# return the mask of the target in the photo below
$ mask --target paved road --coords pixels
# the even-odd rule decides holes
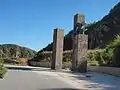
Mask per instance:
[[[84,74],[80,73],[73,73],[55,72],[49,70],[51,69],[45,68],[36,67],[22,66],[14,66],[8,65],[6,66],[10,69],[9,71],[6,75],[3,80],[1,78],[0,83],[0,90],[120,90],[120,77],[110,76],[112,75],[102,74],[98,73],[88,72]],[[75,89],[78,88],[80,89]]]
[[[25,70],[25,66],[24,69],[16,68],[18,69],[14,70],[13,69],[8,71],[8,72],[5,76],[3,80],[1,78],[0,83],[0,90],[78,90],[76,89],[72,86],[60,80],[58,75],[54,73],[46,71],[44,70],[46,69],[40,69],[39,67],[39,74],[38,72],[37,74],[38,71],[36,71],[29,69],[29,68],[28,66]]]

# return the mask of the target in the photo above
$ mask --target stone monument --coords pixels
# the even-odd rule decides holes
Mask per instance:
[[[53,49],[52,56],[51,69],[59,70],[62,69],[62,65],[63,53],[63,45],[64,35],[64,31],[65,30],[56,28],[55,30],[54,28],[53,42]]]
[[[88,42],[88,36],[84,34],[82,34],[83,30],[82,31],[82,27],[85,23],[85,16],[79,13],[75,15],[74,18],[74,29],[73,42],[73,46],[72,61],[72,71],[78,71],[83,73],[87,71],[87,56]]]

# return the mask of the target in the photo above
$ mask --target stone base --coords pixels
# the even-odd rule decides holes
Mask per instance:
[[[83,60],[85,61],[80,62],[78,68],[77,66],[77,71],[81,73],[83,73],[87,72],[87,60]]]

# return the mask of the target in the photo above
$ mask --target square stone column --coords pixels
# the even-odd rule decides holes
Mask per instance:
[[[76,36],[77,40],[76,48],[73,48],[77,50],[75,50],[76,52],[76,57],[75,58],[77,61],[76,68],[77,66],[77,71],[82,72],[87,72],[87,57],[88,43],[88,35],[79,34]]]
[[[87,56],[88,42],[88,36],[80,33],[83,32],[81,30],[82,24],[83,26],[85,22],[84,15],[78,13],[78,15],[77,13],[74,17],[74,29],[73,42],[73,46],[72,61],[72,69],[73,71],[86,72],[87,70]]]
[[[53,43],[53,49],[52,56],[51,69],[59,70],[62,69],[62,65],[63,53],[63,46],[64,34],[64,30],[62,29],[55,28],[57,29],[54,29]]]

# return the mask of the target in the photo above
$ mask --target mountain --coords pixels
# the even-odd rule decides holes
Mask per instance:
[[[4,58],[2,59],[9,58],[7,59],[12,58],[33,58],[37,52],[31,49],[24,47],[18,46],[20,45],[10,44],[1,44],[0,47],[0,58]]]
[[[87,31],[84,33],[88,35],[89,42],[88,45],[89,49],[99,48],[103,48],[113,39],[115,35],[120,33],[120,2],[116,5],[115,5],[113,9],[112,8],[108,15],[104,16],[103,19],[95,23],[91,24],[87,27]],[[64,50],[68,50],[72,49],[72,38],[73,30],[71,30],[64,38]],[[51,51],[52,49],[52,43],[50,44],[38,52],[38,53],[42,51]]]
[[[88,26],[88,31],[86,33],[88,34],[89,38],[89,47],[90,49],[97,48],[104,48],[115,36],[115,35],[120,33],[120,2],[116,5],[115,5],[113,9],[112,8],[108,15],[106,15],[103,19],[99,21],[95,24],[90,26],[89,28]]]

